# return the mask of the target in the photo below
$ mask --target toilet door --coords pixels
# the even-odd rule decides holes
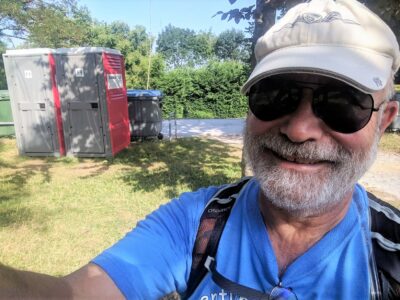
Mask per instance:
[[[101,110],[101,105],[99,97],[98,72],[95,54],[63,55],[58,55],[57,62],[57,77],[60,95],[64,126],[64,133],[66,141],[67,154],[72,155],[83,156],[93,154],[101,154],[105,152],[104,139],[104,134]]]

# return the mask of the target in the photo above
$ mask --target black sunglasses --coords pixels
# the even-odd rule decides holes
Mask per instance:
[[[378,111],[379,107],[374,109],[374,100],[370,94],[366,94],[354,88],[343,83],[328,84],[324,85],[306,83],[280,77],[264,78],[252,86],[249,92],[249,106],[252,113],[259,119],[263,121],[271,121],[292,113],[296,110],[303,97],[303,89],[313,89],[313,94],[312,107],[313,113],[333,130],[342,133],[353,133],[365,127],[369,121],[374,111]],[[315,89],[309,86],[317,86]]]

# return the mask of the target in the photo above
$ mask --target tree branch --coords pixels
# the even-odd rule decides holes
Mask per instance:
[[[10,34],[0,33],[0,38],[5,37],[10,38],[14,38],[22,40],[27,40],[27,38],[25,37],[13,35]]]

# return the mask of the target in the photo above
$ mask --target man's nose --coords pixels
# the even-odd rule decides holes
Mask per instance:
[[[303,96],[297,109],[292,113],[285,118],[285,122],[281,126],[280,131],[284,134],[293,142],[301,143],[308,141],[313,141],[317,140],[322,137],[324,130],[326,126],[321,119],[315,116],[312,109],[312,97],[313,91],[310,89],[303,89]]]

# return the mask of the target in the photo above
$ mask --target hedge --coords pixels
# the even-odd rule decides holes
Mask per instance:
[[[240,94],[240,89],[247,77],[247,71],[245,66],[241,62],[233,61],[226,61],[224,62],[212,62],[204,67],[198,68],[184,68],[176,69],[164,74],[158,81],[157,88],[163,91],[165,96],[163,102],[163,109],[164,119],[174,115],[178,118],[234,118],[245,117],[247,110],[247,98]]]

